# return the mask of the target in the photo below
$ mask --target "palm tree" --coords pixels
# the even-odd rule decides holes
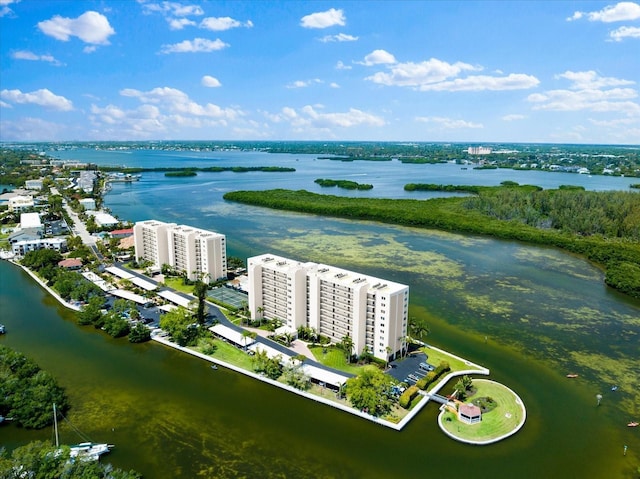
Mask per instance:
[[[265,310],[263,306],[258,306],[260,307],[257,307],[256,311],[259,317],[260,318],[256,318],[259,320],[260,325],[262,325],[262,322],[264,311]]]
[[[352,339],[349,335],[345,335],[342,339],[340,343],[346,354],[348,363],[352,362],[351,361],[351,357],[354,345],[354,343]]]
[[[389,346],[388,345],[385,349],[386,351],[386,355],[387,359],[386,364],[386,369],[390,368],[389,367],[389,362],[390,356],[392,352],[392,348]]]

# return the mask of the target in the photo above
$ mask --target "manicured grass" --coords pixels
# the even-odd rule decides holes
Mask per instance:
[[[183,285],[183,279],[178,277],[165,277],[164,282],[167,287],[184,293],[191,294],[193,293],[193,285]]]
[[[214,342],[217,348],[215,352],[210,356],[221,361],[227,362],[234,365],[253,372],[253,367],[251,357],[245,352],[221,340],[215,339]],[[192,349],[201,352],[200,348],[194,347]]]
[[[489,381],[476,379],[473,383],[477,390],[475,395],[467,399],[467,403],[471,402],[474,397],[491,397],[496,401],[497,407],[491,411],[482,415],[482,422],[471,425],[458,421],[456,414],[450,411],[445,412],[441,419],[441,424],[451,434],[463,440],[482,442],[491,440],[508,434],[516,429],[524,417],[523,406],[516,402],[517,398],[512,392],[503,385]]]
[[[481,370],[478,367],[468,364],[463,361],[444,352],[426,346],[419,349],[428,356],[427,362],[435,366],[439,365],[441,361],[445,361],[449,363],[452,372],[474,369],[475,370]]]
[[[354,363],[347,363],[345,352],[338,348],[332,347],[312,346],[310,349],[314,356],[315,360],[324,365],[343,371],[354,374],[359,374],[361,371],[363,366],[359,366]],[[323,355],[323,349],[326,349],[327,353]]]

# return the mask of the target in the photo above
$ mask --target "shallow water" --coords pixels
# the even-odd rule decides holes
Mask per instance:
[[[472,468],[475,478],[553,477],[626,478],[640,465],[640,431],[625,427],[631,417],[640,417],[638,344],[640,305],[604,287],[602,271],[582,259],[553,249],[475,237],[278,212],[223,202],[223,191],[253,188],[258,181],[268,188],[282,180],[265,172],[172,180],[154,172],[133,185],[115,185],[105,202],[121,218],[175,221],[226,233],[230,255],[244,257],[270,251],[303,260],[323,261],[410,285],[411,315],[426,318],[431,328],[430,342],[490,368],[492,378],[509,386],[521,396],[527,407],[528,421],[517,435],[491,447],[475,447],[455,443],[440,432],[436,423],[437,407],[430,405],[402,432],[394,432],[221,369],[213,373],[204,363],[155,344],[131,345],[125,340],[114,340],[95,330],[76,326],[72,314],[62,309],[20,270],[6,263],[0,263],[0,311],[9,331],[0,341],[28,354],[53,373],[68,390],[74,406],[69,419],[93,439],[113,442],[118,446],[107,460],[120,467],[137,469],[149,477],[265,477],[380,478],[423,473],[449,475],[462,468]],[[31,432],[0,426],[0,443],[11,447],[34,438],[49,439],[50,431]],[[567,371],[581,374],[577,381],[564,378]],[[595,405],[598,392],[604,396],[600,408]],[[612,383],[621,386],[616,392],[609,391]],[[629,447],[626,458],[621,454],[626,443]],[[73,432],[63,429],[63,439]]]

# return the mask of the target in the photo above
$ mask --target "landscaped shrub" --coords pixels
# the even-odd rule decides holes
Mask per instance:
[[[441,361],[439,365],[432,371],[431,371],[418,381],[415,386],[419,387],[420,389],[425,390],[433,383],[445,373],[449,371],[450,369],[449,363],[445,361]]]
[[[418,393],[419,391],[418,387],[414,386],[411,386],[405,390],[402,394],[399,399],[399,405],[404,408],[408,409],[412,401]]]

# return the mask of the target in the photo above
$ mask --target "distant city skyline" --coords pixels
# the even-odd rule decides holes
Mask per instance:
[[[0,0],[0,141],[272,140],[311,141],[401,141],[424,142],[640,144],[640,3],[596,1],[251,1],[223,1],[87,0],[68,1]]]

